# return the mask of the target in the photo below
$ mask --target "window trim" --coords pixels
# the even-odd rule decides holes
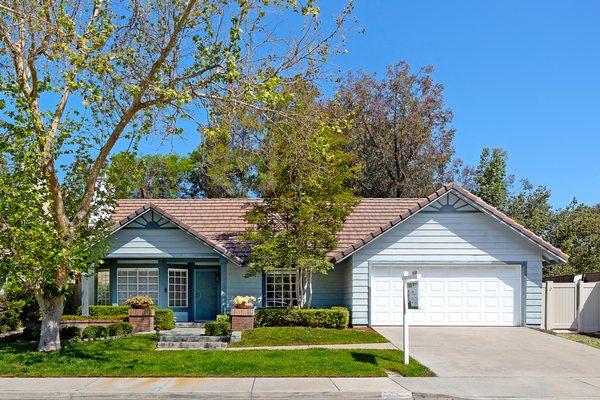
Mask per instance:
[[[189,308],[189,270],[186,268],[168,268],[167,275],[167,306],[170,308]],[[185,290],[185,305],[173,306],[170,304],[171,300],[170,293],[171,293],[170,286],[171,286],[170,279],[170,271],[179,272],[185,272],[186,283],[184,284]]]
[[[116,281],[117,285],[116,289],[117,299],[117,304],[122,305],[119,300],[119,293],[123,291],[119,291],[119,271],[136,271],[138,272],[137,276],[136,285],[139,288],[139,271],[148,270],[156,271],[157,284],[156,297],[156,303],[157,307],[160,300],[160,268],[157,266],[150,267],[126,267],[124,268],[118,267],[116,273]],[[146,295],[152,297],[147,292]],[[139,294],[139,290],[135,291]],[[127,281],[127,287],[129,284]]]

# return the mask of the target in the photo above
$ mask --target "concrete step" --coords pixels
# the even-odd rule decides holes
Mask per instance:
[[[222,336],[216,336],[194,335],[172,334],[161,334],[159,341],[162,342],[228,342],[228,337]]]
[[[204,328],[205,324],[206,323],[198,322],[177,322],[175,325],[176,328]]]
[[[213,350],[224,349],[228,346],[226,342],[166,342],[162,341],[157,343],[157,349],[170,349],[174,350],[183,349],[208,350]]]

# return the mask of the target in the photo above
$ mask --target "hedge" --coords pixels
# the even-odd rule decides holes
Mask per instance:
[[[90,325],[85,328],[82,333],[82,337],[88,339],[94,339],[108,336],[108,332],[107,328],[102,326],[96,325]]]
[[[170,330],[174,329],[175,325],[175,319],[174,314],[172,310],[167,308],[168,309],[155,309],[154,326],[154,330]]]
[[[133,328],[131,323],[127,322],[119,322],[110,325],[109,324],[107,328],[109,336],[120,336],[132,333]]]
[[[60,339],[63,340],[77,339],[81,339],[82,335],[82,330],[78,327],[64,327],[60,329]]]
[[[97,317],[120,316],[128,314],[129,306],[119,306],[97,305],[89,305],[89,312],[90,316]],[[82,310],[81,306],[77,308],[77,314],[81,316]]]
[[[226,315],[217,315],[216,321],[212,321],[205,323],[205,334],[208,336],[231,336],[231,325],[229,321],[229,317]]]
[[[349,311],[344,307],[333,307],[328,309],[322,308],[316,309],[282,308],[260,308],[256,310],[255,317],[255,326],[260,327],[287,326],[298,326],[324,328],[343,329],[348,327],[349,323]]]
[[[118,320],[127,321],[128,317],[127,313],[122,315],[113,315],[101,316],[97,316],[67,315],[63,315],[61,318],[62,321],[71,321],[94,320]]]

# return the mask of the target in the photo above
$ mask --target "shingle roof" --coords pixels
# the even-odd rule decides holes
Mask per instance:
[[[243,199],[126,199],[118,201],[112,220],[120,227],[126,224],[148,209],[152,208],[164,215],[189,233],[197,237],[234,262],[241,264],[249,255],[249,248],[236,238],[250,226],[244,219],[244,215],[250,205],[261,200]],[[454,190],[524,236],[564,261],[568,259],[567,255],[466,190],[456,184],[448,184],[426,198],[363,198],[347,218],[342,230],[337,234],[339,240],[337,248],[328,254],[329,259],[336,262],[346,257],[450,191]]]

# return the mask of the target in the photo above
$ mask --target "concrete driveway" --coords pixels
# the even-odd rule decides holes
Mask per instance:
[[[600,398],[600,350],[528,328],[520,327],[510,328],[464,327],[412,327],[410,333],[411,355],[436,373],[439,378],[398,378],[397,382],[415,392],[444,394],[467,398],[481,397],[590,398]],[[376,327],[375,329],[398,347],[402,349],[402,327]]]

